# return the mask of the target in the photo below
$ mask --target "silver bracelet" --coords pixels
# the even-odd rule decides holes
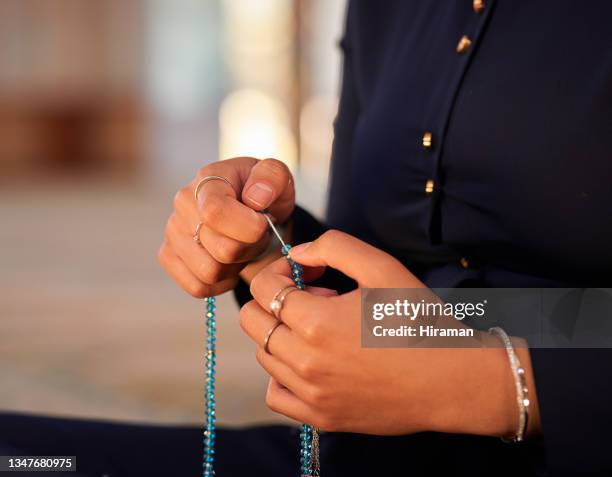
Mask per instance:
[[[526,379],[525,370],[521,365],[509,336],[502,328],[498,327],[489,328],[489,333],[494,334],[500,338],[504,345],[506,350],[515,382],[516,392],[516,398],[518,406],[519,416],[519,425],[516,434],[510,438],[502,437],[503,442],[517,443],[523,441],[528,427],[529,409],[530,401],[528,397],[528,389]]]

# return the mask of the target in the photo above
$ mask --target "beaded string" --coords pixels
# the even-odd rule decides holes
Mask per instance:
[[[216,339],[216,301],[215,297],[208,297],[206,300],[206,318],[207,328],[205,376],[205,426],[203,434],[204,453],[203,454],[203,477],[213,477],[215,473],[214,470],[216,427],[216,406],[215,393]]]
[[[203,465],[203,477],[211,477],[215,475],[214,467],[216,430],[215,372],[216,360],[216,305],[214,297],[207,297],[206,302],[206,319],[207,325],[206,358],[205,406],[206,414],[205,418]],[[302,424],[300,435],[300,477],[320,477],[319,448],[319,437],[317,429],[307,424]],[[262,211],[271,229],[279,240],[282,246],[281,251],[291,267],[291,276],[297,288],[303,290],[305,286],[302,266],[291,259],[288,254],[291,246],[285,243],[280,234],[272,222],[266,211]]]
[[[319,448],[319,437],[317,429],[307,424],[302,424],[300,435],[300,477],[320,477]],[[289,252],[291,245],[286,244],[278,231],[272,222],[266,211],[262,211],[271,229],[278,239],[281,244],[281,252],[289,264],[291,269],[291,275],[296,287],[301,290],[305,290],[305,284],[303,278],[303,269],[301,265],[292,260],[289,256]]]

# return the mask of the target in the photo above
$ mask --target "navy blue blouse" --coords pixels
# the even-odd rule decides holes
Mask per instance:
[[[499,287],[612,286],[612,35],[612,2],[559,0],[387,0],[383,1],[351,0],[349,6],[345,35],[341,42],[344,55],[344,71],[339,112],[336,120],[327,223],[318,225],[300,209],[295,214],[296,243],[312,239],[327,226],[344,230],[393,254],[430,286],[449,287],[473,285]],[[595,471],[612,473],[612,354],[606,350],[531,350],[542,417],[547,472],[585,473]],[[504,464],[504,451],[499,451],[499,458],[488,471],[498,476]],[[471,450],[477,454],[480,440]]]

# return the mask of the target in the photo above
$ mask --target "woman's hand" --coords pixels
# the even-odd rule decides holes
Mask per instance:
[[[158,254],[160,263],[169,275],[184,289],[195,297],[213,296],[233,288],[240,274],[250,262],[264,252],[270,239],[267,222],[261,213],[256,212],[267,208],[277,224],[283,224],[294,210],[295,194],[291,173],[283,163],[274,159],[258,160],[247,156],[213,163],[201,169],[192,182],[176,193],[174,200],[174,211],[167,222],[164,240]],[[226,178],[231,184],[218,180],[206,182],[199,191],[197,204],[194,197],[194,189],[201,178],[216,175]],[[194,241],[194,232],[201,221],[200,244]]]
[[[241,326],[257,345],[257,359],[271,377],[266,398],[269,408],[294,419],[327,430],[387,435],[429,431],[452,432],[499,436],[513,435],[519,424],[512,374],[503,348],[427,348],[378,349],[361,347],[359,289],[339,296],[329,291],[296,291],[287,295],[280,316],[283,322],[270,338],[268,354],[262,348],[264,337],[277,320],[269,313],[269,305],[276,291],[291,284],[289,265],[282,258],[261,271],[251,282],[251,291],[255,299],[241,309]],[[355,279],[360,288],[417,288],[425,286],[393,257],[344,233],[331,230],[312,243],[296,247],[289,252],[292,258],[306,267],[330,266]],[[528,371],[530,390],[534,388],[527,354],[519,356]],[[496,339],[487,335],[481,339]]]

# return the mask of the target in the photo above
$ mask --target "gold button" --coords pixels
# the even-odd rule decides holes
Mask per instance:
[[[477,13],[481,13],[484,9],[485,8],[485,4],[484,0],[473,0],[473,10]]]
[[[426,132],[425,132],[422,139],[422,143],[424,148],[428,149],[432,147],[432,133],[428,131]]]
[[[460,259],[460,263],[462,267],[462,268],[467,269],[469,268],[469,262],[467,258],[464,257]]]
[[[429,195],[433,193],[434,189],[434,182],[432,179],[428,179],[425,186],[425,193]]]
[[[465,35],[463,36],[462,36],[457,45],[456,49],[457,53],[463,53],[467,51],[471,45],[472,43],[471,39],[467,36]]]

